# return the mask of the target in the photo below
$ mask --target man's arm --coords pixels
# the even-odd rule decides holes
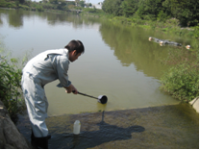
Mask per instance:
[[[71,93],[73,90],[74,92],[72,93],[77,94],[78,93],[77,90],[71,83],[68,79],[68,74],[67,74],[69,66],[69,62],[70,63],[66,58],[67,57],[61,56],[57,56],[56,59],[56,68],[59,81],[60,79],[60,84],[57,86],[61,87],[64,87],[67,93]]]

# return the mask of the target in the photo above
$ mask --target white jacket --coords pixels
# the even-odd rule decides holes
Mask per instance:
[[[72,83],[68,80],[68,76],[67,72],[69,67],[70,62],[69,59],[68,50],[66,49],[57,49],[55,50],[48,50],[39,54],[30,60],[26,65],[23,70],[23,73],[27,73],[33,77],[33,78],[38,80],[38,81],[41,85],[42,86],[57,79],[61,80],[60,81],[60,86],[67,87]]]

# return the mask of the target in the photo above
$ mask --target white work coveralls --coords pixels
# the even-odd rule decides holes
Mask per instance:
[[[30,60],[26,65],[23,70],[22,80],[21,82],[28,113],[32,127],[33,131],[35,137],[45,137],[48,135],[48,131],[47,127],[45,123],[45,118],[47,117],[47,113],[48,103],[46,96],[45,97],[44,85],[57,79],[61,80],[60,81],[60,83],[63,87],[67,87],[72,83],[68,80],[68,76],[67,73],[69,65],[68,50],[66,49],[58,49],[54,50],[48,50],[44,52],[41,53]]]

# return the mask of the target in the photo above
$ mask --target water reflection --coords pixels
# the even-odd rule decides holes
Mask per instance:
[[[73,27],[76,28],[80,28],[82,25],[87,24],[94,24],[98,22],[98,18],[93,17],[85,19],[84,17],[80,17],[79,15],[69,15],[69,13],[64,12],[54,12],[56,13],[48,12],[37,12],[21,10],[14,10],[0,9],[0,23],[4,23],[1,20],[3,14],[9,15],[7,16],[9,25],[16,28],[23,27],[23,23],[25,18],[32,18],[35,16],[36,16],[43,20],[46,20],[48,24],[54,26],[60,24],[68,23],[72,23]]]
[[[0,15],[0,25],[4,24],[3,23],[1,16],[1,13]]]
[[[7,14],[8,15],[7,20],[9,21],[7,21],[10,27],[19,28],[23,26],[23,19],[24,15],[22,11],[20,10],[5,11],[7,10],[5,9],[1,9],[0,12],[0,24],[3,24],[2,18],[4,14]]]
[[[168,54],[167,53],[166,48],[161,48],[157,45],[148,41],[148,35],[145,30],[138,28],[131,28],[131,29],[123,27],[116,26],[112,26],[105,23],[101,25],[100,30],[103,40],[114,50],[114,54],[124,67],[125,66],[129,66],[133,63],[135,65],[137,70],[140,71],[142,70],[146,75],[151,76],[158,78],[162,74],[163,70],[167,69],[169,67],[163,63],[163,61]]]
[[[133,63],[137,70],[138,71],[142,71],[148,76],[154,77],[159,79],[164,72],[170,67],[169,63],[165,62],[171,60],[171,52],[172,52],[179,61],[184,58],[177,58],[181,56],[174,54],[178,51],[182,51],[182,54],[191,55],[184,49],[180,49],[180,45],[183,45],[188,42],[186,38],[182,38],[161,33],[154,31],[147,30],[140,28],[134,27],[130,28],[117,25],[112,25],[108,23],[102,23],[100,27],[100,31],[104,42],[108,44],[114,52],[114,54],[123,66],[129,66]],[[162,43],[168,41],[167,47],[163,47],[163,44],[159,44],[149,41],[150,36],[158,37],[159,39],[163,39]],[[169,47],[169,45],[173,45],[173,47]],[[174,42],[168,42],[173,40]],[[181,43],[177,43],[177,41],[180,42]],[[191,62],[191,60],[188,61]]]
[[[57,13],[51,14],[53,13],[49,14],[46,15],[47,19],[47,20],[49,24],[54,26],[55,25],[64,23],[68,22],[66,23],[72,23],[74,28],[77,28],[78,26],[83,24],[83,19],[79,18],[81,17],[77,15],[67,15],[67,14],[65,15]]]
[[[9,13],[9,25],[14,26],[12,27],[18,28],[22,26],[23,26],[23,13],[22,12],[18,10],[18,12],[17,10],[14,14],[13,12]]]

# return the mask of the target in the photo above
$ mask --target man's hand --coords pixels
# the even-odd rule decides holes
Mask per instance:
[[[66,87],[65,86],[66,92],[66,93],[70,93],[73,92],[74,94],[78,94],[78,92],[76,88],[71,84],[70,86]]]

